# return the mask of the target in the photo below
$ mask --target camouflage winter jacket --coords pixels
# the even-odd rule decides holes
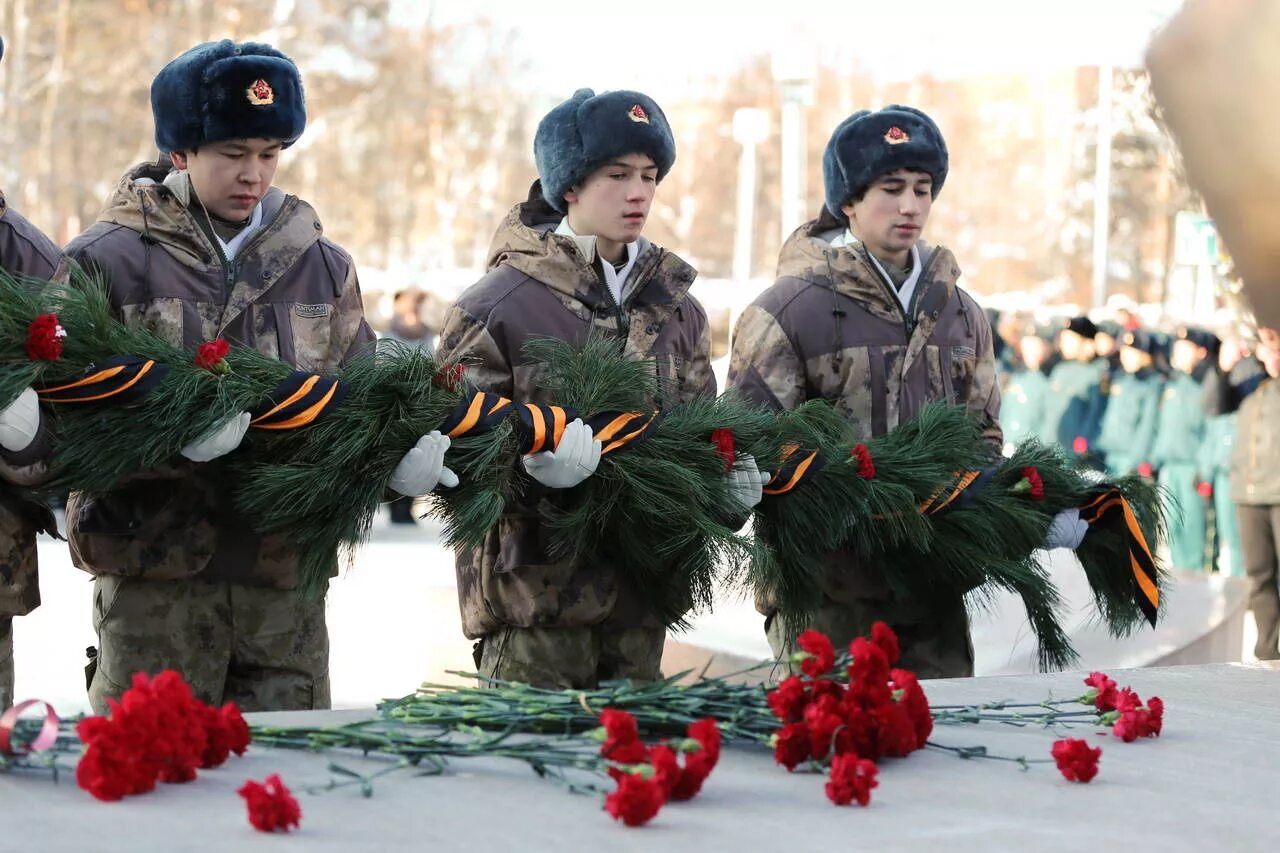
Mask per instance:
[[[1242,403],[1238,412],[1237,431],[1230,469],[1231,499],[1236,503],[1248,505],[1280,505],[1280,379],[1271,378],[1263,382]]]
[[[189,347],[220,337],[309,371],[332,372],[375,338],[365,320],[355,266],[345,251],[322,236],[322,226],[310,205],[273,187],[263,199],[263,224],[229,264],[188,208],[189,182],[156,164],[142,164],[125,175],[96,223],[66,247],[67,257],[106,279],[113,308],[127,325],[149,329],[175,345]],[[66,514],[74,564],[90,573],[134,576],[157,580],[199,577],[283,588],[295,586],[296,558],[279,536],[259,537],[232,506],[230,481],[219,461],[199,465],[180,460],[103,495],[72,494]]]
[[[907,317],[889,283],[875,269],[861,245],[833,248],[830,241],[844,231],[838,222],[827,214],[799,228],[786,242],[779,258],[778,279],[743,312],[734,331],[728,386],[744,398],[780,411],[792,410],[808,400],[826,399],[844,416],[863,440],[882,435],[917,415],[927,402],[945,400],[967,407],[978,416],[994,457],[1001,452],[1002,434],[998,419],[1000,399],[990,325],[978,304],[956,285],[960,272],[950,250],[919,245],[923,268],[913,302],[913,316]],[[829,556],[825,590],[836,601],[887,597],[888,589],[879,578],[863,577],[846,554],[838,552]],[[757,601],[763,613],[773,612],[771,602]]]
[[[31,485],[44,473],[38,450],[30,449],[16,455],[0,451],[0,620],[29,612],[39,605],[36,539],[37,530],[46,524],[47,509],[22,498],[10,486]],[[53,275],[60,253],[56,245],[20,214],[8,206],[0,193],[0,268],[14,276],[48,279]]]
[[[551,337],[581,345],[592,330],[623,340],[626,355],[654,359],[665,406],[717,393],[709,361],[710,336],[705,311],[688,293],[696,272],[679,258],[645,240],[624,289],[622,307],[616,306],[595,267],[584,257],[572,238],[552,232],[562,217],[546,205],[536,182],[527,202],[516,206],[497,230],[490,249],[489,273],[461,295],[446,317],[438,352],[440,359],[467,359],[469,375],[478,388],[522,402],[552,403],[538,382],[540,367],[524,355],[522,348],[529,339]],[[608,566],[552,563],[538,515],[540,502],[554,499],[554,493],[509,504],[500,522],[477,550],[457,553],[456,568],[464,633],[473,639],[506,626],[587,626],[606,620],[631,627],[653,624]]]

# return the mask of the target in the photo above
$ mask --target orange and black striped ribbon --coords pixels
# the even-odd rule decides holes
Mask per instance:
[[[782,448],[782,454],[778,470],[763,488],[763,494],[774,496],[787,494],[823,468],[826,459],[817,451],[805,451],[795,444],[788,444]]]
[[[270,394],[267,402],[252,414],[250,426],[257,429],[276,430],[296,429],[311,424],[337,407],[345,397],[348,389],[346,384],[335,377],[319,375],[296,370],[283,380]]]
[[[661,419],[661,411],[646,412],[608,412],[595,415],[587,421],[587,425],[592,428],[593,437],[602,443],[601,456],[606,456],[614,452],[633,446],[646,438],[654,431]]]
[[[983,471],[967,471],[955,473],[957,479],[947,486],[943,486],[933,493],[929,498],[919,505],[919,512],[933,516],[945,509],[958,499],[982,475]]]
[[[475,392],[469,397],[464,397],[438,428],[440,432],[452,439],[485,432],[497,426],[513,409],[512,401],[499,395],[485,392]]]
[[[1135,583],[1135,599],[1151,626],[1155,628],[1159,606],[1158,576],[1150,548],[1129,502],[1118,489],[1110,489],[1089,500],[1080,510],[1081,516],[1089,525],[1100,524],[1114,526],[1124,535],[1128,548],[1129,560]]]
[[[168,373],[168,367],[153,360],[124,355],[111,357],[90,367],[80,379],[68,383],[36,389],[41,401],[57,404],[107,402],[118,404],[132,403],[142,399],[159,385]]]
[[[558,446],[566,426],[579,416],[571,409],[555,406],[543,406],[527,403],[518,407],[516,428],[520,451],[522,455],[552,451]]]

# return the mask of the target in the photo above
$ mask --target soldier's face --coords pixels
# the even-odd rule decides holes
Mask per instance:
[[[580,236],[594,236],[615,245],[633,242],[639,238],[646,222],[655,195],[658,169],[652,158],[643,154],[630,154],[619,157],[594,170],[582,182],[565,193],[570,227]],[[601,253],[608,256],[602,244]]]
[[[870,185],[862,199],[844,205],[842,210],[848,218],[850,231],[877,257],[904,267],[911,246],[919,239],[930,214],[932,202],[932,177],[927,173],[905,169],[900,169],[880,177]]]
[[[1096,352],[1098,356],[1105,357],[1109,356],[1116,351],[1117,345],[1116,339],[1107,333],[1099,332],[1094,338]]]
[[[271,186],[278,166],[281,144],[278,140],[256,139],[226,140],[205,146],[194,152],[173,152],[172,159],[176,166],[187,171],[196,194],[209,212],[223,219],[237,221],[247,218]]]
[[[1202,359],[1207,355],[1207,351],[1199,347],[1190,340],[1180,339],[1174,342],[1170,354],[1170,365],[1176,370],[1186,373],[1193,372]]]
[[[1152,357],[1143,350],[1128,346],[1124,346],[1120,350],[1121,365],[1126,372],[1132,374],[1136,373],[1152,364]]]
[[[1029,370],[1038,370],[1042,365],[1049,354],[1048,342],[1038,336],[1024,336],[1020,342],[1020,352],[1023,362]]]
[[[1094,358],[1096,353],[1094,341],[1069,330],[1064,330],[1059,336],[1059,350],[1065,360],[1072,361],[1090,361]]]

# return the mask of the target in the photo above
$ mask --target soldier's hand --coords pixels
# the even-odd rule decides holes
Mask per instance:
[[[0,446],[11,452],[19,452],[30,446],[39,432],[40,420],[39,402],[35,391],[28,387],[7,407],[0,414]]]
[[[737,454],[734,469],[728,475],[730,496],[745,510],[750,510],[760,503],[763,496],[763,487],[770,479],[770,473],[760,471],[753,456],[749,454]]]
[[[389,487],[405,496],[415,497],[430,494],[438,485],[450,489],[460,484],[457,475],[450,469],[444,466],[444,457],[451,444],[450,438],[437,431],[433,431],[420,437],[413,448],[408,451],[398,464],[389,482]]]
[[[601,442],[594,439],[593,430],[580,419],[576,419],[566,426],[555,450],[522,457],[523,466],[530,477],[548,488],[559,489],[572,488],[589,478],[597,469],[601,453]]]
[[[1079,509],[1067,509],[1056,514],[1047,532],[1042,548],[1048,550],[1059,548],[1068,548],[1074,550],[1079,547],[1088,531],[1088,523],[1080,518]]]
[[[230,453],[239,446],[249,426],[251,415],[247,412],[242,412],[217,425],[181,450],[181,455],[194,462],[208,462]]]

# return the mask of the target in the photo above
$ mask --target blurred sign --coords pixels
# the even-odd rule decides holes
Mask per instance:
[[[1178,265],[1199,266],[1213,265],[1219,262],[1219,238],[1211,218],[1196,213],[1183,211],[1176,214],[1174,239],[1175,243],[1174,260]]]

